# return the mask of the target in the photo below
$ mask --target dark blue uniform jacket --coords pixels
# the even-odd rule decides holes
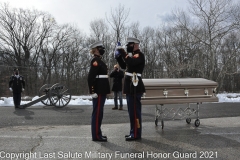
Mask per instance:
[[[94,57],[91,61],[90,72],[89,70],[88,79],[88,85],[90,94],[95,94],[93,93],[102,94],[110,94],[110,88],[109,79],[107,78],[96,78],[97,75],[108,75],[108,69],[106,64],[102,61],[100,57],[96,56],[94,56]]]
[[[139,50],[135,50],[137,51],[134,51],[133,56],[131,57],[124,58],[121,56],[118,57],[117,60],[119,64],[122,69],[127,69],[124,71],[131,73],[135,72],[136,73],[142,74],[143,70],[144,70],[145,62],[145,57],[143,53]],[[145,91],[145,87],[142,80],[142,77],[138,77],[139,81],[138,84],[135,88],[132,83],[132,77],[130,76],[125,75],[124,82],[124,86],[123,93],[126,94],[134,94],[134,92],[137,93],[144,93]]]
[[[9,88],[12,88],[13,89],[13,93],[20,93],[22,92],[22,88],[25,88],[25,81],[23,76],[19,75],[18,79],[15,75],[12,75],[10,78],[9,84]]]

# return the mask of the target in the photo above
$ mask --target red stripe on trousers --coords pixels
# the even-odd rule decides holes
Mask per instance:
[[[134,97],[134,125],[135,123],[134,128],[134,138],[138,137],[137,136],[137,124],[136,120],[137,122],[136,109],[136,97]],[[136,96],[135,94],[134,96]]]
[[[99,117],[100,103],[100,98],[101,100],[100,95],[98,95],[98,101],[97,110],[96,123],[96,135],[97,139],[99,139],[98,135],[99,121],[98,122]]]

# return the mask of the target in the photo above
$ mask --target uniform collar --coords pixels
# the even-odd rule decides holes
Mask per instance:
[[[96,57],[101,59],[102,57],[99,55],[95,55],[94,53],[94,58],[96,58]]]
[[[140,49],[138,49],[134,51],[133,54],[133,55],[139,53],[140,51]]]

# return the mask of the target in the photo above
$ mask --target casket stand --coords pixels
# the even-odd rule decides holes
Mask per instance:
[[[199,105],[203,102],[218,102],[218,98],[216,96],[216,89],[218,85],[216,82],[202,78],[177,78],[173,79],[142,79],[145,86],[146,91],[146,95],[143,96],[141,101],[143,105],[156,105],[155,120],[155,125],[158,126],[158,119],[160,116],[162,128],[163,130],[164,124],[164,118],[168,117],[172,119],[176,119],[176,116],[181,116],[181,118],[186,118],[186,121],[189,125],[191,121],[190,115],[195,114],[196,116],[195,125],[197,128],[200,124],[199,115]],[[163,107],[164,104],[188,104],[186,109],[179,108],[176,110],[164,108]],[[197,103],[197,109],[190,109],[190,103]],[[161,106],[159,110],[159,105]]]

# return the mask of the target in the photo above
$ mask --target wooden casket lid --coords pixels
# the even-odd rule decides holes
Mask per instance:
[[[216,82],[202,78],[165,78],[161,79],[142,79],[144,84],[146,88],[162,87],[177,88],[190,88],[199,86],[204,87],[204,86],[208,87],[210,86],[217,87],[217,82]]]
[[[215,89],[216,89],[218,85],[216,82],[202,78],[178,78],[166,79],[162,78],[164,79],[143,79],[143,82],[145,86],[146,91],[146,95],[142,98],[142,104],[146,105],[163,104],[172,104],[189,103],[210,102],[218,102],[218,98],[215,95]]]

